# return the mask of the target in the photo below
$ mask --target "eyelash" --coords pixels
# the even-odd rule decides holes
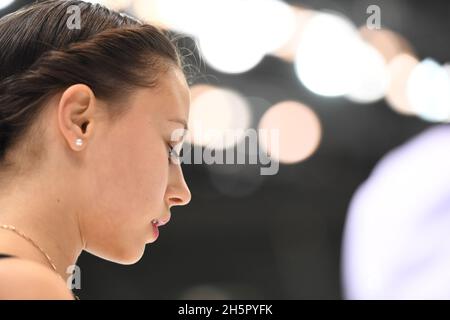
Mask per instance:
[[[173,147],[170,145],[168,145],[169,149],[169,156],[168,158],[170,163],[173,155],[174,156],[178,159],[180,158],[180,155],[177,153],[175,151],[174,147]]]

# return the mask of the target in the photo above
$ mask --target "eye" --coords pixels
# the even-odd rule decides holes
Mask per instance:
[[[175,150],[175,147],[172,147],[169,143],[168,148],[169,146],[169,158],[168,156],[169,161],[175,164],[179,164],[180,158],[181,157],[179,153]]]

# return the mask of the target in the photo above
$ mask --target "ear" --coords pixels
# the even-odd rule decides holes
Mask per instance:
[[[81,84],[77,84],[71,86],[64,91],[59,101],[58,110],[58,120],[59,128],[70,148],[77,151],[84,149],[85,146],[92,134],[94,122],[93,116],[96,108],[96,99],[94,93],[87,85]],[[81,139],[82,144],[77,144],[77,139]]]

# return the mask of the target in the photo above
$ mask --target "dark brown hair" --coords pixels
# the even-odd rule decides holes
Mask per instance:
[[[8,162],[7,151],[17,144],[24,145],[35,155],[42,152],[35,149],[43,146],[31,146],[31,141],[36,144],[36,132],[32,135],[31,130],[46,101],[54,94],[74,84],[80,83],[88,85],[93,91],[96,97],[110,101],[120,101],[135,87],[157,87],[157,77],[172,65],[182,68],[181,57],[176,46],[167,32],[123,14],[108,9],[98,4],[92,4],[77,0],[47,0],[34,3],[0,19],[0,162],[2,170],[13,165],[12,160]],[[70,14],[67,9],[71,6],[76,6],[80,9],[81,29],[69,28],[67,24]],[[118,103],[113,103],[106,113],[113,119],[126,110]]]

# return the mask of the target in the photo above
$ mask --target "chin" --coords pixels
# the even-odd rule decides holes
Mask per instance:
[[[137,257],[123,259],[123,258],[114,260],[112,261],[118,264],[125,265],[132,265],[140,261],[143,255],[141,253],[141,255]]]
[[[116,263],[124,265],[131,265],[136,263],[140,261],[144,254],[145,249],[145,245],[143,245],[138,248],[129,249],[125,252],[123,252],[123,254],[117,256],[115,260]]]
[[[111,250],[112,248],[108,248],[109,250],[102,250],[102,252],[89,252],[92,254],[102,259],[110,261],[118,264],[125,265],[131,265],[136,263],[140,261],[143,256],[145,250],[145,246],[142,246],[138,248],[121,248],[118,250]]]

